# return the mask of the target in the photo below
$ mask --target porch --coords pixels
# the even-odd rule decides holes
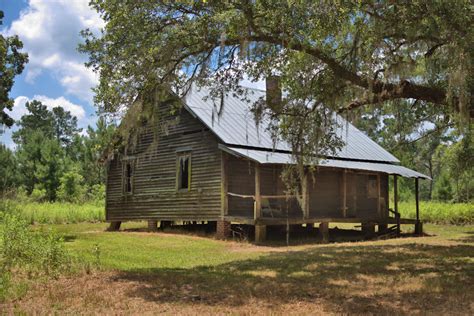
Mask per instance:
[[[417,233],[422,234],[422,225],[419,219],[418,188],[418,178],[415,179],[415,184],[417,215],[415,219],[401,218],[398,209],[398,188],[397,183],[398,175],[393,175],[394,182],[393,189],[394,202],[393,211],[389,206],[389,175],[385,173],[328,167],[320,167],[315,175],[308,175],[300,185],[302,195],[298,196],[285,194],[285,186],[280,176],[283,168],[283,164],[263,164],[253,161],[223,154],[222,163],[222,222],[251,225],[255,225],[255,242],[261,242],[265,240],[266,226],[289,225],[311,225],[320,224],[320,230],[324,233],[329,223],[360,223],[365,230],[374,231],[376,225],[379,232],[387,231],[388,225],[395,225],[393,229],[399,234],[401,224],[413,224]]]

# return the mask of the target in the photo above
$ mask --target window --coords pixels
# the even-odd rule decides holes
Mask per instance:
[[[132,160],[125,160],[123,163],[123,193],[127,195],[132,194],[133,194],[133,186],[134,166],[134,161]]]
[[[190,190],[191,182],[191,157],[190,153],[180,153],[182,154],[178,154],[177,165],[177,189],[180,190]]]
[[[377,176],[375,175],[370,175],[368,176],[367,191],[367,197],[370,198],[377,198],[378,196],[378,185]]]

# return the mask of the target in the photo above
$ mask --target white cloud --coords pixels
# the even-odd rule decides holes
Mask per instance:
[[[27,8],[20,13],[20,17],[12,23],[11,27],[5,33],[10,34],[17,34],[24,43],[24,49],[29,55],[29,62],[26,68],[26,80],[32,84],[38,76],[45,71],[51,71],[65,89],[67,93],[78,97],[85,101],[92,102],[92,93],[91,89],[97,82],[96,75],[84,66],[85,57],[76,50],[81,39],[79,33],[82,29],[89,28],[96,33],[104,25],[103,21],[96,12],[88,6],[88,0],[30,0]]]
[[[13,119],[18,120],[25,114],[27,114],[26,103],[33,100],[37,100],[42,102],[49,109],[51,109],[58,106],[62,107],[67,111],[71,112],[72,115],[77,117],[79,122],[87,119],[85,110],[82,106],[73,103],[62,96],[57,98],[52,98],[42,95],[35,95],[32,99],[25,96],[20,96],[15,98],[14,102],[14,106],[12,111],[6,111]]]

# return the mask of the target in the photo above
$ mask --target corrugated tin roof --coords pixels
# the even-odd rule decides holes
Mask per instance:
[[[265,92],[260,90],[248,89],[246,98],[249,100],[243,102],[239,96],[235,96],[231,93],[224,97],[224,108],[221,116],[217,116],[217,110],[220,106],[220,100],[214,100],[209,97],[209,91],[206,87],[202,88],[193,87],[185,99],[186,107],[196,116],[225,143],[229,145],[247,146],[257,148],[282,150],[287,151],[291,150],[290,145],[281,140],[274,143],[270,133],[267,129],[269,125],[268,121],[264,120],[257,125],[254,120],[253,113],[249,111],[250,106],[260,99],[265,97]],[[341,127],[338,132],[345,143],[344,147],[340,149],[336,156],[338,158],[389,162],[398,164],[399,160],[372,140],[369,137],[342,118],[338,116],[337,121]]]
[[[326,159],[319,161],[318,166],[348,169],[371,171],[380,172],[399,175],[403,177],[414,178],[432,179],[427,176],[415,171],[402,166],[388,163],[365,162],[336,159]],[[234,155],[244,157],[263,164],[290,164],[295,163],[294,159],[291,154],[287,153],[275,152],[259,150],[240,148],[230,146],[220,145],[221,149]]]

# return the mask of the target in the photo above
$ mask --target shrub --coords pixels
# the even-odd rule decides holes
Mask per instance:
[[[47,195],[46,190],[37,186],[35,186],[35,187],[30,195],[30,199],[34,201],[39,202],[46,201],[47,199]]]
[[[105,198],[106,196],[106,192],[105,185],[103,184],[96,184],[91,187],[89,194],[88,192],[88,200],[92,202],[97,205],[104,205]]]
[[[58,198],[63,201],[70,202],[74,202],[76,203],[82,201],[84,198],[85,192],[85,188],[83,185],[83,177],[74,170],[67,172],[61,177],[60,182],[60,186],[58,192]]]
[[[26,221],[14,215],[8,214],[3,216],[4,223],[1,253],[4,267],[8,270],[18,268],[33,273],[49,275],[56,275],[69,267],[70,259],[66,252],[62,238],[52,231],[47,232],[30,230]]]

